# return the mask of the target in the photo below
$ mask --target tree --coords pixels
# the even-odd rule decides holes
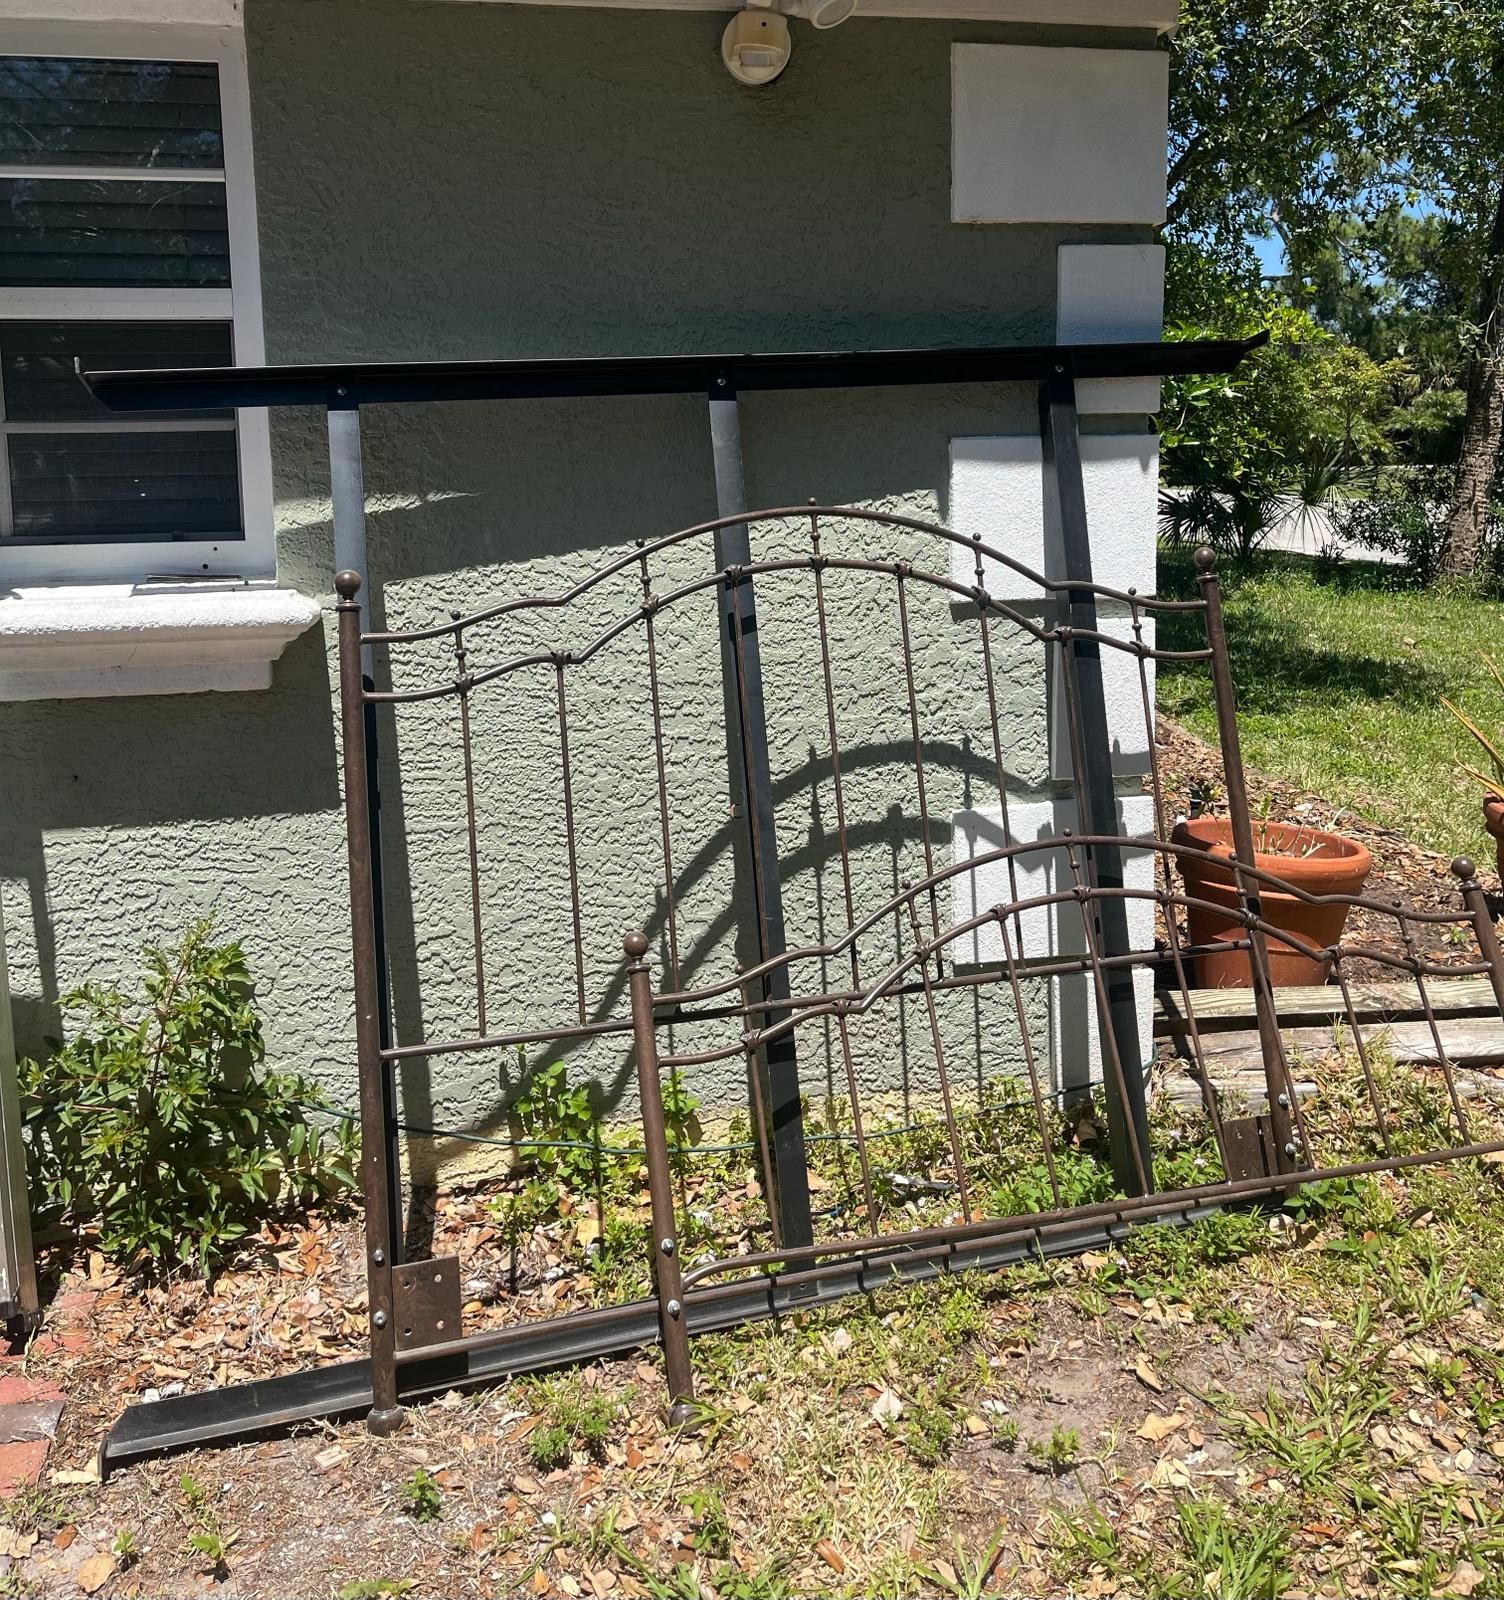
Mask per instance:
[[[1471,571],[1479,556],[1504,428],[1504,0],[1192,0],[1173,45],[1168,239],[1196,249],[1230,275],[1256,272],[1248,238],[1274,229],[1284,242],[1295,279],[1303,285],[1330,248],[1334,222],[1419,206],[1441,218],[1460,264],[1454,280],[1472,291],[1464,343],[1468,365],[1462,438],[1442,565],[1444,575]]]

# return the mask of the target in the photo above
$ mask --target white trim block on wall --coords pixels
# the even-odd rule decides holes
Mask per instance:
[[[1159,341],[1163,330],[1164,248],[1158,245],[1064,245],[1057,249],[1057,342],[1063,344]],[[1077,386],[1077,411],[1085,415],[1154,413],[1160,404],[1160,380],[1153,377],[1086,379]]]
[[[968,537],[979,534],[983,542],[1047,577],[1059,578],[1064,571],[1060,529],[1046,524],[1041,441],[1036,435],[956,437],[950,443],[949,526]],[[1094,578],[1097,583],[1153,595],[1156,582],[1155,530],[1158,494],[1158,438],[1146,433],[1082,435],[1080,445]],[[997,561],[985,561],[984,576],[989,592],[1000,599],[1038,602],[1041,593]],[[974,557],[965,546],[951,545],[951,578],[970,587],[975,582]]]
[[[1069,891],[1075,883],[1063,848],[1055,847],[1011,858],[985,862],[952,878],[952,924],[978,916],[997,904]],[[1100,1028],[1094,987],[1087,973],[1051,978],[1051,1062],[1053,1087],[1060,1088],[1101,1081],[1103,1069]],[[965,810],[952,813],[952,863],[967,862],[1011,843],[1051,839],[1076,828],[1074,798],[1010,801],[1007,831],[999,808]],[[1073,901],[1030,909],[1020,915],[1022,955],[1026,960],[1084,953],[1087,949],[1079,906]],[[952,946],[957,963],[993,967],[1004,961],[1002,936],[994,920]],[[1133,977],[1141,1061],[1152,1060],[1152,970],[1135,967]],[[1148,951],[1154,948],[1154,904],[1146,898],[1125,901],[1131,950]],[[1119,829],[1124,835],[1142,835],[1153,831],[1152,797],[1137,794],[1118,797]],[[1123,852],[1124,887],[1151,894],[1154,887],[1154,854],[1147,849]],[[1015,960],[1020,956],[1019,939],[1010,920],[1009,935]]]
[[[951,440],[950,525],[961,534],[981,536],[983,542],[1050,578],[1064,574],[1060,530],[1046,523],[1041,442],[1032,436],[961,437]],[[1094,578],[1099,583],[1152,596],[1156,581],[1155,525],[1158,490],[1157,438],[1144,434],[1083,435],[1080,442]],[[1124,777],[1149,770],[1148,728],[1143,715],[1143,685],[1137,656],[1104,645],[1101,658],[1114,772]],[[1068,721],[1057,709],[1064,705],[1061,657],[1055,651],[1049,687],[1051,777],[1071,778]],[[984,580],[989,593],[999,600],[1038,604],[1042,593],[995,559],[984,558]],[[1102,632],[1131,643],[1132,623],[1124,607],[1104,600],[1098,608]],[[974,556],[964,545],[951,546],[951,580],[969,587],[975,582]],[[1154,647],[1155,619],[1144,617],[1141,642]],[[1155,684],[1154,661],[1143,663],[1151,705]]]
[[[952,221],[973,223],[1156,224],[1164,222],[1169,58],[1163,51],[967,44],[952,47]]]

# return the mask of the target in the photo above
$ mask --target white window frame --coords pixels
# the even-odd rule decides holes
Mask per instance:
[[[235,28],[16,21],[0,23],[0,55],[207,62],[218,66],[231,288],[0,288],[0,320],[210,320],[231,323],[236,365],[264,365],[265,356],[249,88],[243,32]],[[0,589],[42,584],[132,582],[160,574],[271,579],[275,574],[273,495],[268,412],[261,408],[237,410],[235,424],[204,420],[203,429],[236,426],[244,539],[17,545],[0,537]],[[218,177],[217,169],[136,174],[69,166],[70,177]],[[2,166],[0,176],[13,176],[23,169]],[[22,175],[34,177],[48,169],[30,167]],[[46,424],[46,432],[71,430]]]

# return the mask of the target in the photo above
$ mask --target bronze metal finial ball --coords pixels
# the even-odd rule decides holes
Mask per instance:
[[[1459,856],[1450,863],[1450,869],[1453,874],[1464,882],[1472,880],[1476,875],[1476,867],[1472,860],[1464,856]]]
[[[642,931],[634,930],[625,934],[623,940],[623,946],[627,955],[634,959],[639,959],[644,956],[648,948],[648,938]]]
[[[1216,564],[1216,552],[1209,546],[1203,545],[1198,547],[1194,553],[1194,564],[1199,572],[1206,573],[1212,571]]]
[[[351,569],[343,569],[335,574],[334,585],[337,595],[343,600],[353,600],[358,593],[361,586],[361,576]]]

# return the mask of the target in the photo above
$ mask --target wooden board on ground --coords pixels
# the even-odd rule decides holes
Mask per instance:
[[[1355,1016],[1363,1023],[1386,1019],[1398,1022],[1425,1018],[1418,991],[1412,979],[1348,984]],[[1342,989],[1334,984],[1279,988],[1274,991],[1276,1009],[1282,1023],[1291,1027],[1347,1018]],[[1440,1019],[1492,1013],[1497,1018],[1499,1008],[1487,975],[1454,979],[1429,979],[1426,987],[1434,1015]],[[1251,989],[1196,989],[1189,992],[1199,1031],[1203,1034],[1251,1028],[1255,1022]],[[1155,993],[1154,1035],[1183,1041],[1188,1034],[1184,995],[1177,989],[1162,989]]]

